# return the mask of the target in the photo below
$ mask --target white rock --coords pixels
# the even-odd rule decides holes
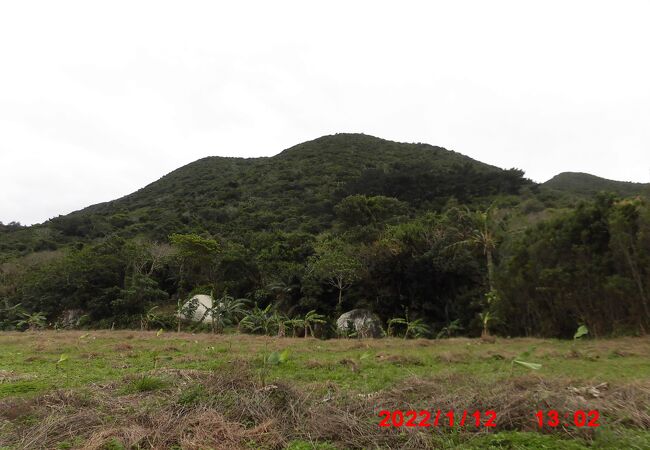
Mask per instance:
[[[198,294],[194,296],[184,304],[181,313],[179,314],[181,318],[197,322],[202,322],[206,323],[212,321],[211,312],[205,312],[212,308],[213,304],[213,298],[209,295]]]
[[[357,337],[364,338],[372,337],[375,338],[382,337],[384,334],[381,321],[378,316],[369,310],[361,309],[355,309],[341,315],[337,320],[337,329],[340,334],[344,335],[348,335],[355,332]]]

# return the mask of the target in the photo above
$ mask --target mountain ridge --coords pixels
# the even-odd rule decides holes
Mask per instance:
[[[8,252],[23,254],[40,249],[51,249],[80,240],[89,241],[115,233],[129,238],[139,235],[164,242],[171,233],[197,231],[216,236],[232,236],[264,230],[300,231],[318,233],[331,228],[335,218],[334,206],[347,196],[358,195],[393,197],[403,202],[413,211],[441,210],[449,201],[473,207],[486,207],[498,196],[519,195],[522,189],[544,189],[550,196],[584,198],[606,189],[621,195],[637,195],[644,185],[603,179],[587,174],[563,173],[544,183],[537,184],[526,178],[521,170],[500,168],[474,159],[461,153],[425,143],[401,143],[359,133],[339,133],[324,136],[292,146],[272,156],[245,158],[226,156],[207,156],[180,167],[135,191],[116,199],[95,204],[30,227],[21,227],[19,235],[10,234],[16,227],[0,227],[5,237],[0,245],[0,257]]]
[[[575,172],[567,171],[558,174],[540,185],[552,189],[572,193],[576,195],[587,196],[591,196],[601,191],[606,191],[615,193],[621,196],[639,195],[650,187],[650,183],[641,183],[608,179],[584,172]]]
[[[39,249],[52,249],[79,239],[89,241],[116,233],[127,238],[140,235],[163,242],[171,233],[197,231],[216,236],[233,236],[264,230],[298,231],[317,233],[330,229],[335,218],[335,206],[344,198],[351,195],[383,196],[395,198],[407,204],[411,211],[441,209],[450,201],[465,204],[487,203],[497,195],[516,195],[522,187],[532,185],[520,170],[499,168],[473,159],[458,152],[422,143],[400,143],[358,133],[341,133],[321,137],[298,144],[270,157],[245,158],[214,156],[202,158],[178,168],[132,193],[116,199],[92,205],[66,215],[59,216],[27,229],[42,230],[37,238],[20,238],[21,244],[0,242],[0,253],[11,251],[23,253]]]

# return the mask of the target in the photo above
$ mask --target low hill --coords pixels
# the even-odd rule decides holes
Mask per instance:
[[[650,188],[650,184],[637,183],[611,180],[585,173],[575,172],[562,172],[541,185],[542,187],[559,191],[578,196],[592,196],[602,191],[611,192],[623,197],[639,195]]]

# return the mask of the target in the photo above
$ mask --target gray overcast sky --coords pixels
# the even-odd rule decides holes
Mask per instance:
[[[0,222],[15,220],[29,224],[128,194],[180,166],[205,156],[270,156],[302,141],[337,132],[361,132],[392,140],[437,144],[498,166],[522,168],[534,180],[543,181],[562,171],[586,171],[606,178],[650,182],[650,1],[391,1],[324,1],[150,2],[113,2],[7,1],[0,3]]]

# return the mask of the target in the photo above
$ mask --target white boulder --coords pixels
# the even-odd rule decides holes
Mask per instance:
[[[190,320],[196,322],[209,322],[213,319],[210,310],[213,306],[213,298],[209,295],[199,294],[194,296],[184,304],[179,315],[182,319]]]
[[[370,311],[365,309],[355,309],[341,315],[337,320],[337,330],[340,335],[347,336],[354,333],[358,338],[378,338],[384,335],[381,321],[377,315]]]

